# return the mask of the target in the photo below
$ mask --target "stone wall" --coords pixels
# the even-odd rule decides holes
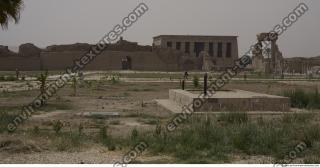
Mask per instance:
[[[126,41],[121,38],[119,41],[114,44],[108,44],[107,49],[85,68],[85,70],[119,70],[128,69],[127,64],[130,70],[161,71],[181,71],[202,70],[203,62],[203,57],[201,56],[196,57],[181,50],[177,50],[172,48],[160,48],[149,46],[142,46],[135,42]],[[29,44],[24,44],[19,47],[19,53],[10,52],[7,47],[0,47],[0,70],[14,70],[17,68],[20,70],[64,70],[68,67],[72,66],[74,60],[78,59],[86,53],[94,45],[83,43],[79,43],[68,45],[52,45],[43,50],[40,49],[34,45],[27,43]],[[218,67],[229,67],[233,65],[235,58],[237,58],[237,47],[233,47],[233,57],[228,58],[222,57],[217,59],[213,58],[210,61]],[[236,38],[232,37],[234,43]],[[233,46],[238,46],[235,42]]]

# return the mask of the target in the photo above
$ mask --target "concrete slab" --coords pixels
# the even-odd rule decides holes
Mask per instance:
[[[246,91],[240,90],[224,90],[220,91],[216,91],[213,95],[204,97],[205,103],[199,106],[195,105],[192,105],[194,112],[222,112],[226,111],[231,112],[244,111],[248,112],[249,111],[257,111],[286,112],[290,111],[290,102],[289,98],[285,97],[278,96]],[[182,106],[191,104],[195,104],[201,100],[203,102],[203,98],[200,97],[201,91],[197,91],[189,90],[189,91],[177,89],[172,89],[174,90],[169,90],[169,102],[161,102],[159,103],[166,103],[161,105],[166,105],[170,104],[174,105],[174,103],[179,106]]]
[[[174,113],[182,113],[182,106],[168,99],[157,99],[159,100],[155,100],[160,107],[164,107],[163,108],[168,110]]]

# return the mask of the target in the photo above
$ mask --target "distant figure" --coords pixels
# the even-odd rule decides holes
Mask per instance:
[[[187,70],[184,74],[184,79],[188,79],[189,74],[188,74]]]

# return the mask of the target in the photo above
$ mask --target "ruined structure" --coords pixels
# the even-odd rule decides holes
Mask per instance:
[[[268,74],[275,74],[292,73],[309,74],[313,73],[314,74],[319,74],[318,68],[320,65],[320,56],[316,57],[308,58],[299,57],[291,58],[284,58],[282,54],[279,49],[278,45],[276,43],[278,36],[277,34],[267,33],[262,33],[257,35],[257,39],[258,41],[254,48],[252,52],[252,62],[251,67],[253,71],[258,72],[262,72]]]
[[[285,60],[284,67],[284,71],[287,73],[293,73],[308,74],[306,73],[320,74],[319,72],[320,62],[320,56],[316,56],[318,57],[306,58],[300,57],[290,58],[286,58]]]
[[[142,46],[135,42],[126,41],[122,37],[116,44],[109,44],[103,52],[92,62],[86,68],[86,70],[136,70],[159,71],[167,71],[204,70],[222,70],[233,65],[234,60],[238,58],[238,52],[237,37],[233,36],[177,36],[172,35],[168,36],[159,36],[154,38],[153,46]],[[0,47],[0,70],[14,70],[18,68],[21,70],[65,70],[65,68],[73,64],[73,61],[84,55],[92,45],[83,43],[78,43],[70,45],[54,45],[42,50],[32,44],[25,44],[20,46],[19,54],[9,51],[7,47]],[[203,52],[207,52],[209,54],[204,56]],[[169,40],[171,42],[171,48]]]
[[[276,42],[278,39],[278,34],[274,33],[261,33],[257,35],[257,39],[258,41],[254,48],[252,52],[253,55],[252,60],[252,67],[254,71],[259,72],[263,72],[269,74],[281,74],[285,71],[283,70],[284,64],[284,60],[282,55]],[[270,42],[271,44],[268,43]]]

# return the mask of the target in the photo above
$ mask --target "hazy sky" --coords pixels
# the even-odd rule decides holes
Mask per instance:
[[[206,0],[112,0],[25,0],[25,7],[21,14],[21,19],[18,25],[10,24],[9,29],[5,31],[0,29],[0,45],[18,46],[23,43],[31,42],[40,47],[55,44],[69,44],[78,42],[91,43],[95,43],[100,39],[116,25],[121,23],[122,19],[126,16],[141,2],[146,3],[149,7],[149,11],[137,22],[124,33],[124,38],[130,41],[136,41],[142,44],[146,44],[151,45],[153,36],[165,34],[194,35],[234,35],[239,36],[238,40],[239,44],[239,53],[242,54],[247,50],[249,46],[255,43],[257,33],[270,31],[277,24],[281,23],[282,19],[286,16],[301,2],[306,3],[309,7],[309,11],[304,15],[279,38],[279,46],[285,57],[295,57],[297,56],[308,57],[320,55],[320,0],[314,0]]]

